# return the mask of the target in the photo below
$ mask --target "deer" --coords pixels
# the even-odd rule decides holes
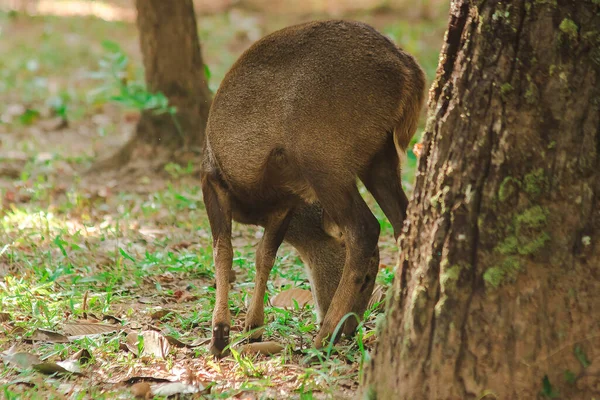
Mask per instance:
[[[228,304],[230,272],[232,268],[232,221],[264,227],[264,233],[257,246],[255,284],[245,321],[250,341],[262,341],[261,327],[264,323],[264,299],[267,282],[281,244],[284,240],[297,249],[306,267],[320,327],[314,342],[316,349],[324,346],[346,314],[354,313],[361,318],[373,290],[379,266],[378,242],[381,226],[358,190],[358,179],[364,184],[391,223],[396,241],[401,233],[408,203],[401,181],[401,160],[417,128],[425,91],[425,76],[416,59],[366,23],[341,20],[326,20],[290,26],[263,37],[246,50],[228,71],[214,97],[207,122],[202,176],[202,193],[211,229],[215,269],[216,297],[212,320],[211,353],[219,358],[223,356],[229,343],[231,316]],[[342,329],[342,334],[351,336],[359,322],[356,318],[346,318]]]

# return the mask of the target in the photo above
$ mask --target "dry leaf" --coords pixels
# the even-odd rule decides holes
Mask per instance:
[[[90,353],[87,349],[82,349],[80,350],[69,357],[69,360],[77,361],[81,363],[87,363],[91,361],[92,357]]]
[[[30,338],[25,339],[31,341],[43,341],[53,343],[67,343],[70,341],[67,337],[56,332],[40,329],[36,329]]]
[[[11,320],[11,315],[8,313],[4,312],[0,312],[0,322],[6,322]]]
[[[192,245],[192,243],[188,241],[181,241],[181,242],[174,244],[171,247],[173,250],[186,249]]]
[[[168,309],[160,309],[151,314],[151,319],[156,320],[171,319],[177,314],[173,311]],[[168,318],[164,318],[168,316],[170,317]]]
[[[204,390],[204,388],[193,385],[180,382],[170,382],[168,383],[160,383],[152,385],[151,391],[154,396],[160,396],[169,397],[179,395],[184,395],[195,394],[200,392]]]
[[[122,324],[122,320],[111,315],[104,315],[102,319],[102,320],[107,322],[111,324]]]
[[[368,308],[372,308],[374,306],[379,303],[379,306],[376,308],[379,310],[383,309],[384,305],[383,301],[385,298],[386,291],[386,287],[382,285],[376,284],[376,285],[371,296],[368,304]]]
[[[18,326],[13,329],[12,330],[10,333],[11,336],[15,336],[24,334],[26,332],[24,328],[20,326]]]
[[[164,359],[168,354],[170,350],[169,342],[161,333],[154,331],[144,331],[139,333],[135,332],[129,333],[126,338],[126,345],[129,350],[138,357],[147,356],[152,356]],[[138,343],[141,339],[143,344],[141,354],[139,354],[139,350]]]
[[[177,290],[173,293],[175,298],[178,303],[194,301],[198,299],[198,296],[194,295],[189,292],[185,290]]]
[[[50,362],[45,362],[33,365],[34,369],[42,373],[50,375],[57,374],[69,374],[82,375],[81,370],[78,363],[74,361],[61,361],[56,363]]]
[[[158,298],[154,297],[140,297],[139,299],[138,297],[138,302],[144,304],[152,304],[160,301]]]
[[[62,329],[68,336],[82,337],[94,335],[112,333],[118,331],[120,327],[113,325],[100,323],[82,322],[76,322],[74,323],[67,323],[62,325]]]
[[[144,399],[151,398],[152,396],[150,384],[146,382],[139,382],[134,384],[133,384],[131,388],[131,391],[135,398],[139,398]]]
[[[419,158],[421,157],[423,149],[423,144],[421,143],[415,143],[412,150],[416,157]]]
[[[212,340],[209,338],[203,338],[197,339],[191,343],[186,343],[181,341],[170,335],[165,335],[165,337],[170,344],[176,347],[180,347],[193,348],[205,345],[206,344]]]
[[[40,359],[37,355],[24,352],[18,352],[14,353],[8,352],[2,354],[2,358],[5,363],[20,369],[28,369],[32,368],[36,364],[42,363]]]
[[[260,342],[250,343],[245,345],[240,348],[240,353],[245,354],[256,354],[271,355],[279,353],[284,349],[284,346],[279,343],[272,341],[265,342]]]
[[[302,308],[308,304],[313,305],[313,300],[312,293],[308,290],[297,288],[291,288],[293,289],[285,290],[279,293],[271,300],[271,304],[275,307],[284,308],[294,308],[294,301],[297,302],[299,307]]]
[[[122,381],[121,383],[128,385],[132,385],[137,383],[140,382],[150,382],[167,383],[172,382],[171,380],[164,378],[155,377],[151,376],[134,376]]]

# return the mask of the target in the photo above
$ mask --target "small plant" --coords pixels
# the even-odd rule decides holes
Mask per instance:
[[[95,90],[90,93],[93,101],[97,98],[104,98],[120,105],[126,108],[141,111],[151,111],[156,114],[168,114],[172,117],[177,130],[181,135],[181,129],[176,117],[176,107],[170,106],[166,96],[162,92],[153,93],[147,90],[145,83],[136,77],[134,69],[127,55],[116,42],[106,40],[102,42],[102,46],[106,53],[103,58],[99,61],[99,70],[91,74],[92,78],[100,80],[104,83]]]

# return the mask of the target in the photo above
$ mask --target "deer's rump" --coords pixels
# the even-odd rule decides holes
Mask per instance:
[[[384,37],[364,24],[341,21],[327,24],[310,23],[288,28],[276,36],[267,36],[256,43],[241,57],[244,63],[236,63],[225,77],[213,102],[207,128],[207,149],[212,165],[241,200],[277,202],[286,197],[313,201],[314,194],[305,179],[307,174],[328,176],[334,170],[337,179],[354,180],[384,146],[393,146],[393,133],[401,112],[403,91],[410,90],[404,83],[408,81],[406,63],[415,62]]]

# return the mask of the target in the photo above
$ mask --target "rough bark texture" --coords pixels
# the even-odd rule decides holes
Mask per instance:
[[[453,0],[450,21],[435,84],[430,91],[428,124],[423,140],[423,153],[401,245],[400,263],[364,388],[365,397],[383,399],[531,399],[538,398],[589,399],[600,395],[600,5],[597,0],[517,0],[513,2]]]
[[[169,114],[157,115],[151,111],[144,112],[138,124],[136,136],[147,143],[172,147],[191,146],[201,147],[204,140],[204,132],[211,100],[211,95],[205,78],[203,61],[201,55],[193,4],[191,0],[181,0],[173,2],[161,0],[136,0],[137,18],[147,86],[151,92],[162,92],[169,100],[169,104],[177,108],[178,127]]]

